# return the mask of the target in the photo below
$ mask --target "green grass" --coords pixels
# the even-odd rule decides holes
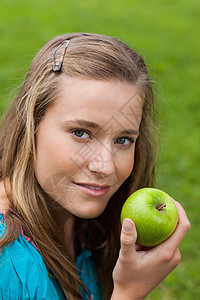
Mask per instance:
[[[36,52],[52,37],[63,33],[81,31],[102,33],[121,38],[141,53],[146,60],[150,71],[156,81],[159,92],[158,98],[162,133],[162,141],[157,170],[157,186],[166,191],[181,203],[187,212],[192,226],[190,231],[180,246],[182,257],[180,265],[147,299],[176,299],[187,300],[200,298],[200,282],[199,269],[200,265],[199,242],[200,224],[199,220],[200,202],[200,186],[199,182],[200,176],[200,153],[199,149],[200,107],[199,101],[200,89],[199,77],[200,65],[200,53],[199,49],[200,41],[199,29],[200,25],[200,5],[199,0],[143,0],[110,0],[94,1],[68,0],[64,1],[40,0],[29,1],[21,0],[0,0],[0,34],[1,38],[0,55],[0,109],[2,113],[7,104],[10,93],[15,87],[21,83]]]

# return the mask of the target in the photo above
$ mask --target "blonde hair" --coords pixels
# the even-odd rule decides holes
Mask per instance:
[[[57,37],[48,42],[39,52],[34,59],[24,82],[15,100],[2,120],[0,131],[0,153],[1,157],[0,170],[1,179],[9,178],[12,192],[10,199],[11,207],[6,216],[6,222],[9,229],[4,237],[0,242],[1,247],[14,240],[20,233],[21,228],[34,242],[38,248],[47,266],[57,279],[65,295],[69,299],[79,298],[79,288],[80,284],[86,289],[77,275],[74,262],[63,240],[53,216],[51,208],[48,203],[48,196],[38,183],[35,177],[33,165],[35,158],[35,135],[39,123],[47,110],[59,96],[59,81],[63,76],[72,77],[80,77],[101,80],[119,80],[137,86],[144,96],[143,114],[140,126],[140,134],[136,143],[135,164],[132,173],[119,189],[111,198],[107,207],[101,216],[93,220],[86,220],[76,219],[77,239],[79,234],[87,231],[88,239],[88,247],[92,248],[99,270],[104,298],[109,300],[112,290],[112,271],[117,259],[119,250],[120,220],[120,212],[124,202],[131,192],[141,187],[153,185],[156,152],[155,125],[155,114],[152,84],[144,62],[140,55],[120,41],[109,36],[85,33],[75,33]],[[52,72],[52,55],[55,50],[65,39],[70,41],[60,72]],[[57,59],[62,55],[61,49],[56,52]]]

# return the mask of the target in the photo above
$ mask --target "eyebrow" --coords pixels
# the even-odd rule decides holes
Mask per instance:
[[[67,124],[71,124],[74,123],[78,124],[82,126],[85,126],[90,128],[99,129],[99,130],[102,129],[100,125],[94,122],[85,120],[83,119],[75,119],[73,120],[68,120],[63,123]],[[121,134],[126,134],[139,135],[139,131],[138,130],[128,129],[129,130],[125,130],[120,133]]]

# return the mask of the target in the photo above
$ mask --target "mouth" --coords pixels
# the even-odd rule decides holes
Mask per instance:
[[[92,184],[80,183],[76,183],[74,182],[78,189],[83,192],[89,196],[95,197],[99,197],[103,196],[109,191],[110,187],[109,185],[102,185]]]

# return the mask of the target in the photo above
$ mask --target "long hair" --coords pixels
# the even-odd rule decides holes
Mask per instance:
[[[59,83],[63,76],[102,80],[117,80],[128,83],[138,88],[144,96],[143,113],[140,128],[140,134],[136,142],[135,159],[134,167],[131,174],[112,197],[102,215],[94,219],[88,220],[76,218],[75,228],[77,233],[75,240],[81,234],[87,233],[87,245],[93,252],[99,271],[104,299],[109,299],[113,287],[112,272],[118,256],[120,244],[119,240],[120,232],[120,212],[123,204],[128,196],[136,189],[154,184],[154,173],[156,153],[155,114],[154,101],[152,83],[143,60],[140,55],[125,44],[117,39],[104,35],[84,33],[76,33],[59,36],[49,41],[38,53],[32,63],[25,80],[15,99],[2,119],[0,130],[0,175],[2,180],[9,179],[12,193],[7,193],[10,201],[10,209],[6,215],[5,220],[9,230],[0,242],[1,247],[13,241],[20,233],[21,228],[32,239],[37,246],[48,268],[58,281],[66,298],[71,299],[79,298],[79,285],[84,286],[77,275],[74,261],[69,252],[60,233],[47,200],[48,196],[38,183],[34,173],[34,162],[36,155],[35,135],[40,121],[44,116],[47,110],[59,96]],[[65,55],[61,72],[52,72],[52,57],[54,50],[65,40],[71,40]],[[58,50],[56,55],[58,59],[62,56],[62,51]]]

